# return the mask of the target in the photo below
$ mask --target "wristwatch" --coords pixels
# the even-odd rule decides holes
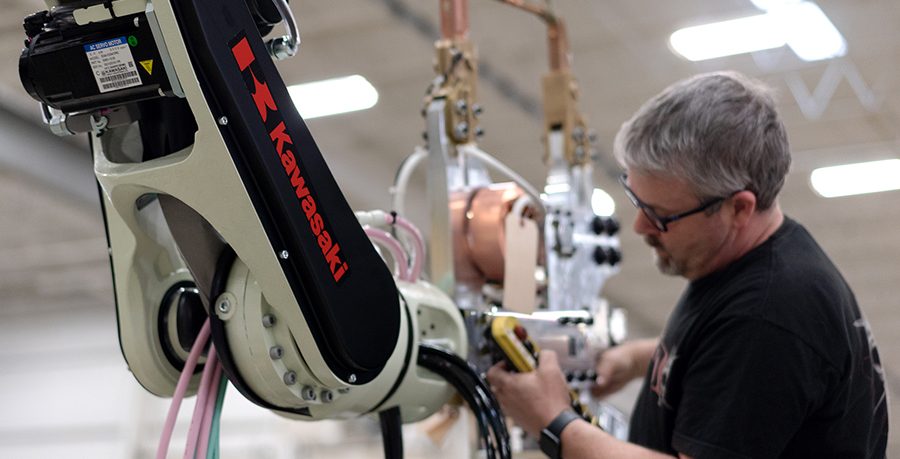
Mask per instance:
[[[551,422],[547,427],[542,430],[539,441],[539,445],[542,452],[552,459],[560,459],[561,455],[561,434],[564,428],[573,421],[582,417],[570,409],[566,409],[555,418]]]

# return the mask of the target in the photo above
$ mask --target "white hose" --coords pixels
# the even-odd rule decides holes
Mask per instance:
[[[546,210],[537,190],[521,176],[510,168],[489,154],[483,151],[473,144],[466,144],[458,147],[458,151],[462,154],[471,156],[478,159],[496,171],[504,175],[518,185],[528,195],[532,202],[538,209],[542,215],[546,215]]]
[[[394,184],[391,188],[390,192],[393,198],[392,203],[392,209],[400,215],[405,215],[405,196],[406,190],[410,177],[418,165],[428,154],[427,150],[420,146],[416,146],[414,150],[402,163],[396,174]]]

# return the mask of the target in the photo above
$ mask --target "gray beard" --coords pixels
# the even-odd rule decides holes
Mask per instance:
[[[674,263],[671,258],[665,259],[667,258],[660,257],[655,248],[652,253],[653,253],[654,264],[655,264],[657,268],[662,274],[672,276],[678,276],[682,275],[682,269]]]

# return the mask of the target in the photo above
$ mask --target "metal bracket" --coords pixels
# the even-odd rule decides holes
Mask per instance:
[[[58,136],[64,136],[75,135],[76,133],[70,130],[66,124],[67,115],[63,112],[57,109],[51,107],[43,103],[40,103],[41,112],[44,123],[48,125],[51,132]]]
[[[150,29],[160,55],[161,61],[168,77],[173,94],[180,98],[184,98],[185,94],[176,73],[172,59],[167,47],[165,40],[159,21],[152,3],[146,5],[145,13]]]

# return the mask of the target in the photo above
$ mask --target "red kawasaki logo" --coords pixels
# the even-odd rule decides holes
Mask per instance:
[[[294,152],[294,144],[266,83],[260,82],[250,66],[256,60],[246,36],[231,48],[241,73],[249,73],[253,79],[254,86],[251,95],[264,125],[275,125],[268,133],[293,188],[300,207],[320,248],[324,259],[329,268],[334,281],[338,282],[348,271],[350,265],[341,259],[339,243],[334,241],[318,208],[316,200],[307,185],[308,176]]]

